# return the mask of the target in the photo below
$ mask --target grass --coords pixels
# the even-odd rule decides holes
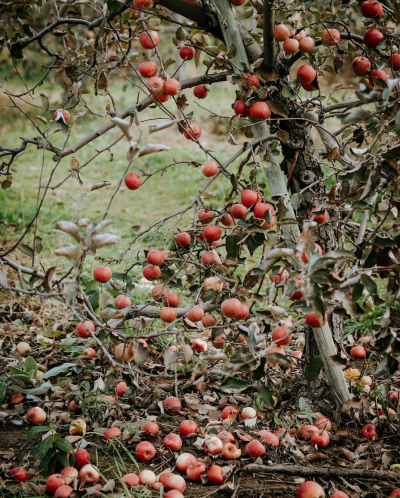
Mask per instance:
[[[175,126],[166,130],[150,136],[149,141],[169,145],[171,150],[138,158],[130,169],[134,171],[142,170],[150,173],[175,162],[180,163],[151,178],[138,191],[129,191],[124,184],[115,198],[107,217],[115,220],[115,224],[111,231],[119,235],[121,241],[115,246],[98,251],[101,257],[115,257],[124,250],[137,233],[158,220],[187,206],[206,181],[199,168],[187,163],[194,162],[200,164],[207,158],[199,148],[182,137]],[[64,243],[65,235],[54,229],[58,221],[88,217],[95,221],[102,219],[109,200],[124,172],[126,165],[127,142],[123,139],[111,151],[101,154],[82,170],[83,187],[74,178],[70,178],[58,188],[48,191],[38,221],[38,234],[43,240],[43,250],[40,257],[46,267],[55,263],[54,249]],[[37,194],[42,167],[42,186],[46,184],[54,164],[51,153],[46,153],[42,165],[43,153],[32,145],[28,147],[25,153],[18,157],[14,166],[13,183],[10,189],[0,191],[0,236],[8,245],[17,239],[35,214],[37,203]],[[225,138],[220,135],[217,121],[208,119],[209,113],[193,103],[192,94],[187,95],[196,119],[202,123],[205,147],[212,149],[220,160],[225,161],[236,149],[226,146]],[[14,109],[8,109],[3,116],[2,143],[15,146],[20,137],[36,136],[38,132]],[[203,104],[216,112],[224,114],[234,96],[233,86],[228,84],[214,86],[209,97]],[[72,144],[104,123],[106,119],[96,117],[87,112],[76,120],[67,145]],[[113,129],[74,155],[81,165],[88,161],[98,149],[103,149],[120,135],[119,129]],[[172,220],[165,225],[155,237],[154,231],[144,235],[132,248],[125,261],[125,265],[130,263],[135,252],[161,242],[176,220]],[[119,80],[113,80],[111,92],[116,100],[119,110],[128,107],[136,100],[136,95],[130,95],[128,86]],[[212,206],[220,206],[230,185],[226,178],[221,177],[216,180],[209,191],[210,199],[207,203]],[[55,186],[70,174],[69,164],[72,155],[60,161],[50,185]],[[104,113],[109,99],[84,95],[91,110],[97,113]],[[163,116],[156,108],[140,116],[154,124],[153,118]],[[91,186],[101,181],[109,181],[110,186],[91,192]],[[50,107],[54,108],[62,98],[61,94],[53,92]],[[62,146],[63,137],[59,134],[50,138],[54,144]],[[180,222],[182,229],[189,227],[190,217],[190,212]],[[32,228],[23,243],[33,246]],[[41,110],[34,112],[28,107],[31,117],[36,119]],[[50,94],[51,88],[44,88],[44,93]],[[76,108],[71,114],[75,115],[82,109]],[[175,105],[171,102],[168,107],[173,110]],[[50,128],[55,131],[57,126],[53,123]],[[143,129],[150,123],[143,122]],[[73,243],[68,236],[67,243]],[[89,257],[88,264],[94,263]]]

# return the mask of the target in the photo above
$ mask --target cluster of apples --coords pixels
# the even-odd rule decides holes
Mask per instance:
[[[66,467],[60,471],[60,473],[50,475],[46,481],[46,490],[48,494],[52,495],[56,498],[69,498],[78,484],[82,487],[86,484],[93,485],[97,483],[100,478],[100,474],[97,468],[90,463],[90,456],[87,450],[82,448],[74,449],[73,458],[73,466]],[[25,482],[30,478],[29,473],[24,467],[16,467],[11,470],[9,475],[15,480],[21,482]]]

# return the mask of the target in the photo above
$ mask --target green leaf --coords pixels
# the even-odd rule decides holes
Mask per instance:
[[[44,458],[48,451],[52,446],[54,438],[54,436],[52,435],[50,435],[40,443],[39,444],[39,449],[38,453],[41,458]]]
[[[67,454],[62,452],[58,452],[57,454],[56,452],[56,460],[59,461],[64,468],[70,466],[70,464],[69,459]]]
[[[23,59],[23,53],[21,48],[19,44],[13,44],[10,49],[10,52],[13,58],[18,59]]]
[[[311,361],[307,366],[305,372],[305,376],[308,383],[310,383],[316,379],[319,375],[323,365],[322,360],[320,357],[316,357],[311,360]]]
[[[7,387],[6,376],[1,376],[0,381],[0,405],[3,404],[6,394]]]
[[[47,393],[47,392],[52,386],[51,382],[46,382],[38,387],[32,388],[21,388],[17,386],[10,386],[10,390],[17,392],[21,392],[25,394],[39,395]]]
[[[24,370],[29,373],[31,379],[37,378],[36,377],[36,376],[38,368],[37,364],[33,357],[29,356],[28,356],[25,361],[24,366]]]
[[[300,397],[299,400],[299,407],[300,411],[302,411],[303,412],[306,408],[306,403],[304,398],[302,397]]]
[[[377,293],[377,287],[376,283],[372,280],[372,278],[365,274],[362,274],[361,277],[361,281],[372,295],[376,295]]]
[[[70,368],[75,366],[75,363],[65,363],[57,367],[55,367],[51,369],[43,375],[41,377],[42,380],[52,377],[57,376],[62,373],[66,372]]]
[[[71,443],[64,439],[61,439],[57,441],[56,440],[55,447],[58,449],[63,452],[67,454],[71,453],[72,455],[73,451],[73,448],[71,444]]]
[[[254,378],[257,380],[261,380],[265,375],[265,368],[266,360],[265,358],[261,358],[260,364],[258,366],[253,372]]]
[[[262,385],[260,391],[260,396],[265,404],[268,408],[274,408],[274,401],[273,399],[271,390],[266,385]]]
[[[48,469],[51,460],[56,453],[56,449],[54,448],[50,448],[46,454],[42,457],[39,468],[44,475],[48,475]]]
[[[111,14],[119,12],[121,9],[121,4],[118,2],[114,0],[108,0],[107,5],[109,10]]]
[[[30,429],[28,434],[27,437],[26,442],[29,444],[34,438],[38,433],[50,431],[53,428],[50,426],[35,426]]]
[[[237,48],[235,44],[231,44],[233,45],[230,45],[228,54],[227,55],[229,59],[232,59],[236,57],[237,53]]]
[[[222,384],[220,386],[221,389],[227,389],[242,390],[246,388],[247,388],[247,386],[246,382],[240,379],[232,377],[228,377],[228,378],[224,380]]]

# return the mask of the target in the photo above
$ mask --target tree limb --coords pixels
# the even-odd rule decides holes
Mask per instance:
[[[275,41],[273,36],[273,32],[275,23],[275,12],[272,7],[273,7],[273,0],[264,0],[264,6],[263,19],[264,23],[263,28],[264,50],[264,65],[267,70],[272,70],[275,65]]]

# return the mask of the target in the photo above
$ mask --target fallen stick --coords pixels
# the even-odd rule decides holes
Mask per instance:
[[[399,481],[400,479],[400,475],[394,472],[388,471],[383,471],[367,469],[358,469],[331,467],[321,467],[286,465],[282,465],[268,466],[256,464],[250,464],[239,470],[249,473],[253,472],[258,473],[278,473],[288,475],[310,477],[330,476],[331,477],[353,477],[373,479],[393,479]]]

